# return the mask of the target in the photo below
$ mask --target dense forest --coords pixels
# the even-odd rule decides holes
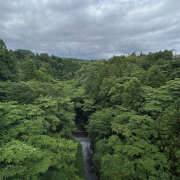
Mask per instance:
[[[34,53],[29,50],[8,50],[3,40],[0,40],[0,179],[5,180],[84,180],[84,171],[82,159],[81,145],[73,139],[73,133],[77,130],[86,130],[92,141],[94,152],[93,161],[98,173],[100,180],[176,180],[180,179],[180,57],[173,56],[172,51],[167,50],[153,53],[136,55],[135,53],[127,56],[115,56],[107,60],[84,60],[69,58],[62,58],[42,53]]]

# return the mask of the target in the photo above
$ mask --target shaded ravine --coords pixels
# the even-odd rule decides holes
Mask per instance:
[[[92,158],[91,160],[93,153],[93,151],[91,147],[91,142],[89,138],[84,136],[74,136],[74,138],[77,142],[78,140],[82,146],[83,162],[84,162],[85,174],[85,179],[88,180],[98,180],[98,178],[94,170],[94,168],[92,162]]]

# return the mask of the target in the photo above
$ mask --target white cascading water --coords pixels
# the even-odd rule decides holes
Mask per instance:
[[[88,180],[96,180],[98,179],[95,173],[94,171],[93,173],[93,169],[92,164],[90,160],[91,157],[93,152],[91,148],[91,142],[89,138],[85,137],[75,137],[75,140],[79,141],[81,143],[82,147],[83,159],[85,170],[85,179]]]

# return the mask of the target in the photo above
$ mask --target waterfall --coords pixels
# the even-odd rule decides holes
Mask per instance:
[[[91,147],[91,142],[89,138],[85,137],[77,137],[76,135],[75,140],[79,141],[82,146],[82,149],[83,159],[85,170],[85,179],[88,180],[98,180],[98,179],[95,172],[94,173],[94,168],[92,163],[91,158],[93,154],[93,151]]]

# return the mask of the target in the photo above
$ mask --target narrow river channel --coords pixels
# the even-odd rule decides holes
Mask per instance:
[[[92,162],[92,158],[91,160],[93,153],[91,146],[91,142],[89,138],[87,137],[82,137],[76,136],[74,137],[76,141],[79,141],[82,146],[83,159],[85,170],[85,179],[88,180],[98,180],[98,179],[94,170],[94,168]]]

